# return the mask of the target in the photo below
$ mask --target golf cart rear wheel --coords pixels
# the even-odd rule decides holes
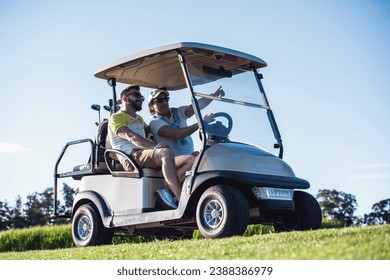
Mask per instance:
[[[73,240],[76,246],[80,247],[107,244],[111,243],[113,236],[113,230],[104,227],[100,219],[100,217],[91,204],[84,204],[78,208],[72,220],[72,234]]]
[[[279,232],[297,230],[311,230],[320,229],[322,222],[322,212],[319,204],[313,196],[308,193],[300,191],[295,191],[294,194],[295,210],[293,213],[284,215],[280,222],[274,224],[275,231]]]
[[[246,229],[249,219],[249,210],[248,203],[245,196],[238,190],[230,186],[214,186],[209,188],[203,193],[198,202],[196,213],[196,219],[198,227],[203,236],[207,238],[218,238],[229,237],[235,235],[242,235]]]

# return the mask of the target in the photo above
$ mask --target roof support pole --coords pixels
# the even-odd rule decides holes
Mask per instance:
[[[108,79],[107,80],[108,84],[112,87],[113,91],[113,100],[112,109],[111,109],[114,114],[117,110],[117,103],[116,86],[116,78],[110,78]]]
[[[194,186],[193,182],[198,169],[206,147],[206,134],[203,121],[200,110],[199,104],[198,104],[190,77],[189,71],[186,64],[185,58],[181,51],[177,50],[178,57],[183,73],[187,86],[191,93],[191,101],[198,124],[199,129],[202,142],[202,147],[200,150],[200,154],[196,158],[192,172],[191,179],[187,181],[187,186],[182,186],[186,188],[188,194],[192,193],[192,186]]]
[[[270,106],[263,86],[261,80],[263,78],[262,74],[257,72],[258,71],[254,68],[253,67],[253,71],[255,75],[263,100],[265,104],[268,108],[267,111],[267,115],[275,138],[277,142],[274,146],[274,147],[279,149],[279,158],[282,159],[284,150],[283,147],[281,135],[277,125],[276,120]]]

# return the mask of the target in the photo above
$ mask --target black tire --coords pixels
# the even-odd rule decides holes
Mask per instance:
[[[84,204],[79,207],[75,213],[72,220],[72,237],[74,242],[77,247],[91,246],[98,245],[107,244],[111,243],[113,236],[113,229],[109,229],[104,227],[101,221],[100,217],[91,204]]]
[[[322,212],[320,206],[318,202],[313,196],[308,193],[300,191],[294,191],[295,213],[287,214],[282,217],[282,221],[274,224],[275,231],[279,232],[297,230],[303,231],[306,230],[315,230],[320,228],[322,223]]]
[[[206,190],[199,199],[196,211],[196,219],[199,230],[205,238],[220,238],[229,237],[235,235],[242,235],[246,229],[249,219],[249,208],[247,199],[240,191],[230,186],[213,186]]]

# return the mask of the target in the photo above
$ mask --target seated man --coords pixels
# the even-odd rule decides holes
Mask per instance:
[[[181,191],[181,186],[178,172],[182,174],[191,169],[193,161],[189,159],[192,156],[184,156],[176,158],[171,148],[167,144],[163,143],[156,144],[150,141],[145,138],[145,130],[147,126],[141,116],[136,113],[142,109],[144,98],[140,92],[140,87],[137,85],[131,85],[122,91],[121,95],[122,109],[110,116],[109,123],[108,136],[111,144],[114,149],[118,149],[134,158],[141,167],[157,169],[161,168],[166,182],[168,186],[178,200],[180,199]],[[175,209],[177,206],[172,195],[164,189],[160,189],[156,191],[156,197],[166,208]],[[124,157],[119,159],[126,169]]]
[[[196,155],[199,153],[194,151],[194,147],[191,135],[199,128],[197,123],[187,126],[187,119],[194,115],[193,105],[181,106],[177,108],[169,106],[169,92],[164,88],[160,88],[150,93],[148,100],[149,111],[153,116],[150,122],[150,128],[155,138],[156,143],[160,143],[163,142],[169,144],[176,156],[181,155],[189,155],[191,154]],[[199,101],[199,105],[201,110],[211,103],[212,99],[201,98]],[[220,87],[209,96],[215,97],[224,96],[224,92]]]

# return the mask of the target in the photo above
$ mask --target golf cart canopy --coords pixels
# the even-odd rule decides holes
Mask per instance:
[[[184,59],[193,61],[191,67],[195,70],[198,76],[192,83],[199,84],[204,84],[225,77],[230,77],[248,70],[266,67],[267,65],[263,60],[254,56],[241,52],[226,48],[206,44],[189,42],[182,42],[148,50],[124,57],[111,63],[100,69],[95,73],[95,77],[108,80],[108,79],[115,78],[117,82],[128,84],[137,84],[143,87],[154,88],[158,88],[165,87],[169,90],[175,90],[182,89],[187,87],[182,68],[179,62],[178,53],[183,53]]]

